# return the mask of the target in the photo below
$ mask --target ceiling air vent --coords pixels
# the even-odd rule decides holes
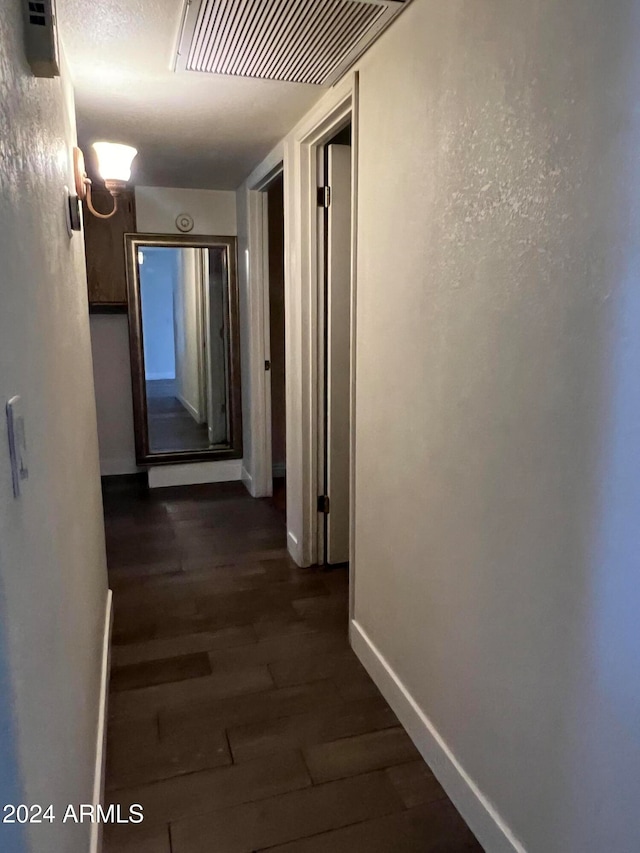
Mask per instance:
[[[336,82],[405,5],[404,0],[187,0],[175,68],[181,71],[192,71],[321,85],[330,85]]]

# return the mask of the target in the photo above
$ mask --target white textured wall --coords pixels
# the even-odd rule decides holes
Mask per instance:
[[[96,375],[96,392],[100,441],[100,462],[102,475],[126,474],[136,472],[135,457],[127,317],[122,315],[107,316],[91,315],[91,332]],[[236,234],[235,192],[173,188],[135,187],[137,231],[146,233],[179,234],[174,222],[179,213],[188,212],[195,218],[194,233],[223,236]]]
[[[133,418],[131,370],[129,348],[129,333],[127,316],[94,314],[90,318],[100,457],[101,475],[116,475],[136,472]]]
[[[101,655],[107,590],[95,411],[82,235],[77,234],[70,240],[66,232],[63,187],[72,185],[71,148],[75,140],[72,96],[66,80],[33,79],[23,57],[21,7],[17,0],[8,0],[0,17],[0,252],[2,258],[0,328],[0,396],[3,422],[0,440],[0,718],[0,798],[3,804],[20,793],[24,802],[50,804],[61,814],[67,803],[92,802]],[[24,406],[30,477],[19,500],[13,498],[4,419],[4,401],[20,393]],[[30,853],[87,853],[91,826],[56,823],[30,826]],[[21,851],[8,826],[0,824],[0,850]],[[6,764],[6,747],[16,747]]]
[[[637,101],[640,88],[640,2],[623,0],[612,6],[600,0],[523,0],[478,2],[415,0],[360,64],[356,448],[356,557],[355,616],[471,778],[530,853],[632,853],[640,849],[640,629],[640,128]]]
[[[193,234],[224,236],[234,236],[236,232],[236,194],[232,191],[200,190],[192,189],[136,186],[135,191],[137,226],[138,231],[148,233],[157,233],[176,234],[180,233],[174,224],[179,213],[189,213],[194,220]]]

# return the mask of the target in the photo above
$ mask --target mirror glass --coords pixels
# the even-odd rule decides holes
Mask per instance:
[[[235,287],[235,241],[231,238],[207,245],[185,244],[184,238],[144,241],[142,235],[127,235],[136,238],[128,241],[130,276],[130,327],[132,331],[132,363],[138,399],[135,408],[138,461],[172,461],[172,455],[183,462],[185,456],[199,458],[238,455],[239,378],[237,368],[237,309]]]

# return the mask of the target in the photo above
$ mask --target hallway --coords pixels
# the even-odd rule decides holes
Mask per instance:
[[[134,486],[105,494],[109,576],[115,607],[109,711],[106,803],[119,803],[124,817],[133,802],[144,806],[142,825],[106,825],[105,853],[247,853],[264,849],[302,853],[353,851],[435,851],[451,853],[481,849],[400,726],[397,719],[347,645],[348,584],[346,570],[300,570],[287,557],[282,500],[253,500],[237,482],[148,493]]]

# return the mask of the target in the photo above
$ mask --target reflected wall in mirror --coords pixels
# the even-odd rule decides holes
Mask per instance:
[[[129,318],[137,462],[144,464],[230,458],[238,458],[242,455],[241,436],[238,307],[236,272],[236,240],[232,237],[218,237],[127,234],[125,238],[129,297]]]

